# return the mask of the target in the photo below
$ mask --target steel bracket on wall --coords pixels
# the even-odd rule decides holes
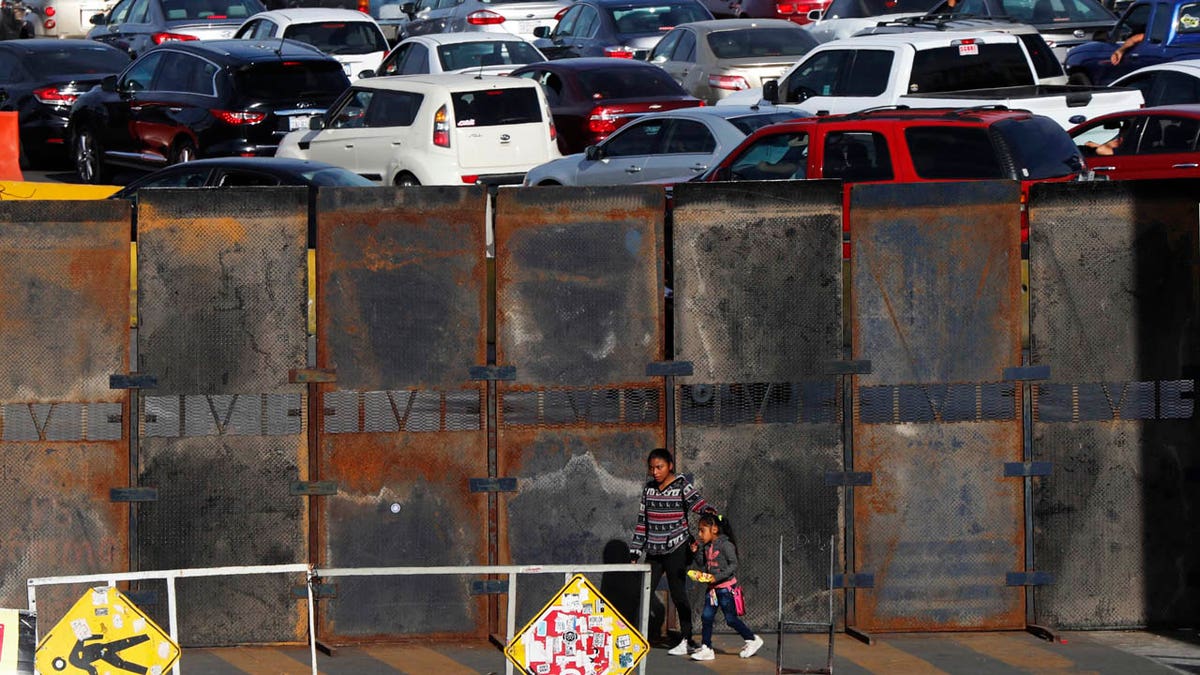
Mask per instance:
[[[331,496],[337,494],[337,482],[330,480],[323,480],[321,481],[294,481],[289,484],[289,495],[296,496]]]
[[[151,487],[121,487],[121,488],[110,488],[110,502],[117,502],[136,503],[145,502],[154,502],[158,501],[158,492],[157,488]]]
[[[1028,462],[1008,462],[1004,463],[1004,477],[1020,477],[1049,476],[1052,472],[1053,463],[1045,461],[1032,461]]]
[[[492,595],[505,594],[508,592],[509,584],[508,580],[475,580],[471,582],[470,594],[475,595]]]
[[[873,479],[873,472],[861,472],[845,471],[841,472],[833,471],[825,472],[824,478],[826,486],[848,487],[861,486],[868,486],[872,485]]]
[[[832,580],[832,586],[834,589],[843,588],[847,589],[858,588],[874,588],[874,574],[871,572],[859,572],[861,573],[843,574],[834,574]]]
[[[1003,372],[1003,379],[1006,381],[1026,381],[1045,380],[1050,378],[1051,372],[1050,367],[1045,365],[1035,365],[1031,366],[1020,366],[1005,368]]]
[[[832,375],[864,375],[872,373],[872,360],[862,359],[860,360],[852,360],[830,361],[825,364],[823,370],[825,374]]]
[[[111,374],[109,378],[109,388],[117,390],[140,389],[151,389],[157,387],[157,376],[153,375],[133,372],[125,374]]]
[[[503,492],[518,492],[517,479],[513,477],[485,477],[481,478],[469,478],[469,492],[474,493]]]
[[[1042,571],[1032,571],[1028,572],[1006,572],[1006,586],[1032,586],[1049,585],[1053,583],[1053,576],[1051,573]]]

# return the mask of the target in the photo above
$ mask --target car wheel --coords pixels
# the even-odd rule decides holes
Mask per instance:
[[[83,183],[102,184],[107,178],[107,169],[104,164],[103,157],[103,150],[92,131],[85,128],[77,131],[75,135],[74,150],[74,156],[77,175]]]
[[[1073,85],[1079,85],[1090,86],[1093,84],[1090,78],[1086,73],[1077,71],[1070,74],[1068,80],[1068,84]]]
[[[195,145],[189,138],[184,138],[176,142],[171,157],[171,164],[179,164],[195,160],[197,157],[197,153]]]
[[[397,186],[405,187],[410,186],[420,186],[420,181],[410,173],[404,172],[396,176],[394,183]]]
[[[542,181],[537,184],[539,186],[559,186],[562,184],[557,181],[548,179]]]

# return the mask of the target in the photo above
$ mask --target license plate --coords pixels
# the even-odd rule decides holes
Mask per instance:
[[[312,116],[310,115],[296,115],[288,118],[289,128],[291,130],[309,129],[309,122]]]

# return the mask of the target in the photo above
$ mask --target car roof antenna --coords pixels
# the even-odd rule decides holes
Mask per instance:
[[[483,68],[483,61],[484,59],[482,53],[479,57],[479,69],[475,78],[473,79],[482,80]]]

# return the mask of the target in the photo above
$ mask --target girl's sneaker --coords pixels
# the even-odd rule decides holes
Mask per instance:
[[[668,654],[676,656],[686,655],[692,650],[687,639],[683,639],[678,645],[668,650]]]
[[[762,647],[764,643],[761,637],[755,635],[752,640],[747,640],[744,647],[738,655],[742,658],[750,658]]]
[[[715,654],[711,647],[707,646],[701,646],[700,648],[691,654],[691,659],[699,661],[710,661],[715,660]]]

